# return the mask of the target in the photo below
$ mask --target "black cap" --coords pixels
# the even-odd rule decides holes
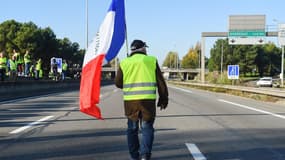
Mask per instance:
[[[136,50],[144,47],[148,47],[145,42],[144,42],[140,40],[134,40],[131,44],[131,50]]]

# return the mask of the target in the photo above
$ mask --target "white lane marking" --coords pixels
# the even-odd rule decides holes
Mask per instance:
[[[171,88],[183,91],[189,93],[194,93],[192,91],[180,88],[172,86],[168,86]]]
[[[192,155],[194,159],[195,160],[207,160],[205,156],[201,153],[199,149],[195,144],[191,143],[185,143],[188,149]]]
[[[39,124],[39,123],[47,120],[55,116],[47,116],[41,119],[31,123],[23,127],[21,127],[17,129],[10,132],[8,133],[12,134],[16,134],[25,130],[35,125]]]
[[[270,112],[259,109],[258,109],[244,105],[236,103],[221,99],[218,99],[218,101],[219,101],[230,104],[243,108],[250,110],[251,110],[262,113],[274,116],[275,117],[282,118],[280,119],[285,119],[285,116],[284,116]]]

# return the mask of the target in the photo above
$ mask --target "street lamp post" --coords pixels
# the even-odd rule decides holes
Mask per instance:
[[[284,45],[280,46],[282,47],[282,53],[281,60],[282,58],[281,63],[281,78],[280,76],[281,80],[281,87],[285,86],[284,85]]]
[[[282,50],[281,61],[281,71],[280,75],[281,83],[281,87],[284,87],[284,52],[285,36],[285,24],[279,23],[278,20],[274,19],[273,21],[277,22],[278,24],[278,37],[279,45],[280,45]]]
[[[224,49],[223,44],[223,40],[222,42],[221,55],[221,72],[220,70],[221,74],[220,72],[221,76],[220,74],[222,80],[223,68],[223,47]]]

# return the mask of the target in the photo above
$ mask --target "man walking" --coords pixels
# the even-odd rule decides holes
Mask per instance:
[[[140,40],[134,40],[131,44],[131,55],[122,61],[120,64],[115,81],[116,87],[123,89],[123,93],[125,113],[128,119],[128,123],[127,136],[129,152],[132,160],[139,160],[140,157],[143,160],[149,160],[151,157],[152,148],[154,137],[154,130],[153,125],[155,120],[156,112],[156,90],[158,90],[159,97],[157,106],[160,106],[161,110],[166,108],[168,104],[168,90],[157,61],[155,57],[147,55],[146,48],[147,47],[146,43]],[[138,130],[139,132],[139,124],[141,124],[141,141],[139,141]]]

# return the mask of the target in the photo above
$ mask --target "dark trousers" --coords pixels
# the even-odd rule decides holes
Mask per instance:
[[[139,141],[139,134],[138,136],[139,130],[139,120],[137,121],[133,121],[130,119],[128,119],[128,125],[127,134],[128,146],[130,155],[133,160],[138,160],[140,156],[143,157],[147,158],[145,159],[150,159],[151,155],[152,148],[154,137],[154,129],[153,127],[154,121],[148,121],[150,122],[144,121],[142,121],[141,124],[141,131],[142,135],[141,137],[141,141]]]
[[[5,69],[0,69],[1,81],[4,81],[6,74],[5,76],[6,72],[6,69],[4,68]]]

